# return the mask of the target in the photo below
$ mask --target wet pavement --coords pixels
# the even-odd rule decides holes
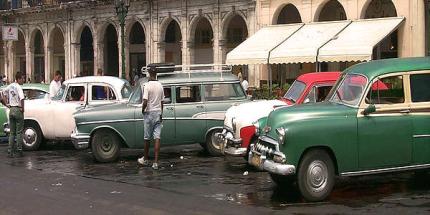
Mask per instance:
[[[258,171],[247,165],[243,158],[210,157],[203,151],[199,145],[192,145],[168,148],[163,147],[160,157],[160,170],[154,171],[149,167],[137,166],[136,158],[143,152],[139,150],[127,150],[122,152],[118,162],[105,164],[96,163],[93,159],[90,151],[76,151],[69,142],[49,144],[39,151],[31,152],[25,152],[24,158],[6,159],[6,144],[0,144],[0,161],[14,167],[50,173],[68,174],[81,177],[126,184],[141,187],[151,188],[181,195],[199,197],[234,204],[266,209],[276,214],[285,212],[298,213],[376,213],[381,214],[394,212],[426,214],[430,213],[430,173],[419,174],[411,172],[351,178],[338,178],[333,192],[327,201],[318,203],[307,203],[300,196],[297,190],[290,190],[276,186],[271,180],[267,173]]]

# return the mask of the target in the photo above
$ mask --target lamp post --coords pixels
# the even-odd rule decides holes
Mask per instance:
[[[122,63],[121,72],[122,78],[126,79],[125,70],[125,46],[124,48],[125,40],[125,21],[128,11],[129,6],[130,4],[130,0],[115,0],[115,5],[116,13],[118,17],[120,23],[121,31],[121,55]]]

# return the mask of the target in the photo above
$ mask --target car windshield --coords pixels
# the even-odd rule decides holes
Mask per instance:
[[[357,106],[359,102],[367,83],[367,78],[361,75],[355,74],[347,74],[339,81],[333,89],[334,89],[330,94],[330,101],[347,105],[353,106]]]
[[[55,96],[50,99],[52,100],[61,100],[63,97],[66,87],[65,85],[62,85],[60,89]]]
[[[121,94],[123,99],[129,98],[132,92],[132,88],[128,82],[126,82],[121,90]]]
[[[295,103],[296,103],[297,99],[298,100],[305,89],[306,88],[306,84],[300,81],[296,80],[290,87],[284,96],[284,98],[289,100]]]
[[[138,84],[134,87],[132,94],[131,92],[131,96],[129,98],[129,104],[141,104],[142,102],[142,91],[141,86],[142,85]]]

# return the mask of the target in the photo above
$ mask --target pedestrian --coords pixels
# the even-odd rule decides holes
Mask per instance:
[[[5,75],[1,75],[0,78],[0,87],[3,86],[7,85],[6,81],[7,79]]]
[[[100,67],[97,71],[96,76],[103,76],[104,74],[103,75],[103,71]]]
[[[247,77],[245,76],[243,76],[243,82],[242,80],[241,84],[246,93],[248,94],[248,90],[249,84],[247,80]]]
[[[164,93],[163,88],[161,83],[157,81],[156,74],[156,66],[151,63],[148,67],[149,77],[148,82],[144,84],[142,100],[143,100],[142,109],[143,116],[144,120],[144,156],[138,159],[138,163],[142,165],[148,165],[149,163],[148,157],[149,151],[150,142],[153,138],[155,140],[155,144],[154,148],[155,154],[155,158],[152,167],[154,170],[158,170],[158,158],[160,146],[160,139],[162,127],[162,116]]]
[[[2,97],[1,103],[10,109],[9,114],[9,122],[10,130],[9,141],[8,156],[13,157],[17,156],[21,157],[23,156],[22,149],[23,135],[22,137],[23,132],[24,120],[24,94],[22,89],[20,85],[22,85],[25,81],[25,76],[21,72],[17,72],[15,76],[15,82],[6,87],[5,92],[5,96]],[[15,142],[15,137],[16,139],[16,145]],[[7,96],[7,101],[5,100]]]
[[[49,98],[51,99],[55,97],[60,89],[61,89],[61,84],[62,76],[60,72],[60,71],[57,70],[55,73],[54,78],[51,82],[49,88]]]

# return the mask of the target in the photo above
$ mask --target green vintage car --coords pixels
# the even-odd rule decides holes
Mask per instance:
[[[267,118],[261,119],[258,123],[259,140],[253,145],[249,157],[249,164],[269,172],[274,182],[280,185],[297,184],[302,195],[309,201],[319,201],[325,199],[330,193],[335,182],[335,175],[342,176],[353,176],[430,168],[430,57],[425,58],[412,58],[380,60],[356,65],[344,71],[341,77],[323,103],[275,109]]]
[[[31,84],[23,84],[22,86],[25,97],[25,99],[29,100],[38,99],[43,99],[48,98],[49,92],[49,85],[47,84],[33,84],[29,83]],[[8,121],[8,118],[6,109],[7,108],[0,104],[0,125],[4,126]],[[4,131],[4,129],[0,129],[0,136],[6,136],[6,134]],[[2,86],[1,88],[0,86],[0,91],[4,90],[6,86]]]
[[[225,112],[232,104],[247,101],[244,91],[237,77],[228,72],[173,72],[159,75],[158,80],[163,84],[165,97],[163,115],[162,145],[190,144],[199,143],[210,153],[216,155],[220,153],[219,148],[220,143],[216,133],[222,131]],[[95,159],[100,162],[111,162],[118,158],[121,147],[132,148],[143,148],[143,116],[141,111],[142,107],[142,91],[141,86],[148,80],[145,78],[140,80],[127,103],[123,103],[85,109],[74,114],[76,129],[71,135],[75,148],[80,149],[91,147]]]

